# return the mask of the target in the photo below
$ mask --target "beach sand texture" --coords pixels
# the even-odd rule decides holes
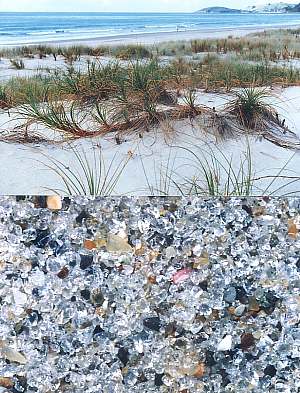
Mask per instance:
[[[269,194],[278,189],[284,194],[297,193],[300,189],[299,181],[287,184],[287,180],[278,179],[268,188],[270,177],[280,173],[280,168],[284,168],[284,174],[292,179],[299,174],[300,152],[282,148],[266,140],[255,137],[240,137],[216,143],[216,139],[204,133],[196,121],[183,120],[172,122],[172,132],[166,133],[163,125],[154,128],[141,139],[134,135],[124,136],[121,145],[117,146],[113,134],[100,139],[84,138],[71,144],[72,148],[78,148],[85,151],[91,161],[95,153],[100,147],[107,167],[116,155],[121,160],[130,159],[113,193],[120,194],[143,195],[151,193],[165,194],[163,193],[180,194],[181,190],[169,181],[167,191],[162,183],[171,167],[179,183],[187,177],[192,178],[197,175],[197,169],[192,161],[191,153],[182,148],[191,149],[195,154],[200,155],[202,150],[212,149],[217,158],[222,161],[222,153],[232,160],[233,167],[238,169],[248,144],[251,150],[253,170],[258,178],[266,176],[264,180],[258,182],[254,194],[262,194],[266,189]],[[0,175],[1,181],[0,194],[43,194],[50,190],[63,190],[63,185],[60,178],[46,167],[51,157],[64,163],[67,168],[76,168],[78,164],[75,156],[68,144],[53,145],[40,143],[28,144],[0,142]],[[300,139],[300,86],[283,88],[274,85],[272,104],[291,131]],[[184,39],[226,36],[230,33],[241,36],[253,29],[245,29],[236,31],[190,32],[151,34],[110,39],[106,38],[105,44],[114,44],[143,43],[151,44],[178,38]],[[17,70],[12,68],[9,59],[2,59],[0,65],[0,78],[4,82],[13,77],[30,77],[47,69],[51,71],[68,67],[62,57],[55,61],[50,57],[43,59],[24,59],[25,69]],[[196,103],[220,110],[230,98],[230,93],[214,94],[198,90]],[[0,126],[2,132],[6,132],[15,125],[19,124],[20,120],[13,109],[9,113],[5,112],[0,113]],[[82,56],[80,61],[74,63],[73,66],[86,70],[88,56]],[[46,134],[50,131],[40,126],[38,131]],[[100,61],[107,63],[112,59],[103,56]],[[99,44],[100,40],[84,42],[93,45]],[[294,68],[299,68],[298,60],[292,60]],[[281,185],[287,185],[281,190]]]

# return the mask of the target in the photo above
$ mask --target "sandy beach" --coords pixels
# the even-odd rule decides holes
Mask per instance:
[[[100,45],[129,45],[133,44],[152,45],[173,41],[213,38],[225,38],[229,36],[238,37],[243,37],[249,34],[253,33],[287,28],[287,25],[278,25],[276,26],[269,26],[241,27],[237,29],[228,28],[214,29],[184,30],[169,32],[141,33],[123,34],[111,36],[101,36],[92,38],[80,39],[51,39],[51,41],[43,40],[28,42],[25,45],[61,45],[65,46],[80,45],[87,45],[93,47]],[[19,46],[15,44],[6,44],[4,45],[0,45],[0,48],[11,48]],[[288,28],[299,28],[300,24],[288,25]]]
[[[133,136],[124,138],[122,145],[117,147],[113,136],[97,139],[86,138],[82,141],[74,142],[70,145],[85,151],[92,161],[94,151],[101,147],[108,167],[116,153],[119,161],[127,159],[128,155],[133,155],[121,177],[114,193],[122,195],[146,195],[151,194],[150,184],[159,193],[164,194],[163,186],[164,174],[172,169],[179,182],[185,177],[197,176],[197,169],[196,164],[191,154],[182,148],[191,149],[196,155],[203,155],[203,151],[213,149],[221,161],[221,152],[225,152],[228,157],[232,157],[233,167],[238,168],[249,143],[252,153],[253,166],[257,177],[276,175],[288,163],[283,174],[293,177],[299,173],[300,153],[279,147],[265,140],[258,141],[255,137],[234,139],[222,142],[216,146],[215,139],[204,135],[196,121],[192,124],[188,121],[173,122],[174,129],[168,139],[163,128],[158,128],[148,135],[141,141]],[[2,180],[0,188],[0,193],[13,195],[26,194],[44,194],[49,189],[61,189],[63,185],[60,178],[45,166],[49,164],[49,157],[62,161],[67,167],[78,168],[78,163],[73,152],[69,150],[69,145],[52,146],[48,144],[37,144],[29,145],[0,143],[0,176]],[[277,106],[281,115],[285,118],[290,129],[300,137],[300,87],[294,87],[277,91]],[[229,98],[225,95],[208,94],[202,92],[199,96],[199,103],[212,107],[220,108]],[[300,180],[283,188],[281,192],[285,194],[300,191]],[[260,188],[253,190],[258,195],[266,189],[272,180],[268,178],[257,183]],[[286,180],[277,179],[268,191],[271,193],[286,183]],[[13,116],[1,115],[1,129],[7,127]],[[180,191],[173,186],[169,186],[171,195],[180,195]]]
[[[103,38],[102,45],[123,44],[117,59],[111,55],[92,56],[83,53],[70,60],[65,53],[51,55],[38,52],[29,56],[16,56],[16,60],[24,63],[20,69],[14,66],[8,55],[0,61],[0,80],[5,84],[17,101],[9,111],[2,110],[0,116],[0,130],[3,138],[0,144],[0,193],[13,195],[20,194],[43,194],[65,189],[62,180],[49,166],[53,159],[58,160],[65,168],[78,169],[78,160],[72,149],[83,152],[89,161],[101,150],[106,167],[114,166],[123,161],[128,161],[114,189],[114,194],[140,195],[159,194],[179,195],[189,191],[185,188],[187,180],[199,177],[199,163],[195,162],[195,157],[208,157],[211,152],[223,167],[224,159],[231,162],[232,168],[238,174],[248,147],[251,151],[251,168],[255,183],[252,193],[256,195],[267,193],[279,195],[298,193],[300,189],[299,173],[300,155],[300,89],[298,79],[299,60],[295,51],[287,58],[284,52],[277,58],[269,60],[269,65],[261,67],[251,58],[258,53],[232,52],[236,49],[221,49],[217,55],[210,49],[204,49],[188,55],[180,52],[172,54],[177,45],[182,50],[178,40],[188,40],[208,37],[216,39],[225,35],[244,36],[255,29],[245,30],[205,32],[185,32],[128,36],[120,38]],[[226,112],[226,106],[235,96],[235,92],[246,91],[245,86],[250,86],[253,80],[252,71],[267,78],[274,72],[271,82],[259,82],[257,89],[267,89],[270,96],[267,103],[280,121],[272,142],[257,130],[252,134],[240,132],[224,138],[203,126],[201,117],[184,115],[182,119],[174,117],[149,126],[145,131],[120,134],[113,132],[94,138],[84,136],[75,141],[60,143],[63,133],[44,124],[37,118],[33,120],[28,119],[30,126],[24,128],[25,115],[20,115],[20,109],[27,111],[25,104],[32,94],[37,94],[43,83],[65,83],[64,89],[79,78],[92,78],[92,72],[101,74],[117,60],[119,71],[128,70],[134,71],[134,63],[130,57],[125,58],[122,52],[135,49],[124,44],[165,42],[158,62],[162,72],[167,67],[174,65],[180,74],[187,67],[195,72],[196,68],[206,76],[196,78],[197,88],[184,87],[183,81],[175,89],[179,95],[178,103],[170,107],[164,105],[166,111],[173,111],[196,107],[206,108],[211,115]],[[28,143],[22,139],[14,143],[6,137],[18,132],[20,136],[25,129],[29,136],[40,135],[48,139]],[[220,81],[215,81],[207,67],[219,67],[219,61],[223,69],[216,74]],[[248,40],[229,38],[229,44],[234,48]],[[248,73],[248,81],[240,83],[232,72],[239,72],[241,79]],[[74,94],[67,93],[62,103],[68,105],[74,98]],[[79,104],[79,118],[90,107],[85,104]],[[99,45],[100,41],[87,41],[84,45],[94,46]],[[266,37],[267,42],[277,42],[270,29],[270,38]],[[151,67],[151,60],[143,59],[140,64]],[[232,67],[229,79],[226,75],[228,66]],[[109,99],[102,100],[105,106],[109,104]],[[203,79],[212,77],[211,82]],[[105,116],[105,109],[99,116]],[[257,38],[253,39],[255,46]],[[94,63],[95,69],[90,65]]]

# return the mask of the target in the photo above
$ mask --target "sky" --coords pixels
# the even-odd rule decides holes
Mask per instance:
[[[192,12],[208,6],[223,6],[233,8],[244,8],[250,5],[261,5],[270,2],[274,3],[278,1],[258,0],[210,0],[209,2],[206,0],[122,0],[13,0],[9,1],[5,0],[0,0],[0,12],[12,11],[13,12],[79,12]],[[284,2],[291,3],[299,3],[299,0],[284,0]]]

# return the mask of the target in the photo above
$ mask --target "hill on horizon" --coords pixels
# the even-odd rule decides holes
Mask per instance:
[[[289,13],[300,12],[300,4],[291,4],[283,2],[275,2],[273,3],[268,3],[264,5],[260,6],[250,6],[244,9],[237,9],[226,7],[220,7],[216,6],[203,8],[203,9],[196,11],[196,13]]]

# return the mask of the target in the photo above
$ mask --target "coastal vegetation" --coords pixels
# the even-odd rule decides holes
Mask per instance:
[[[214,53],[218,55],[235,55],[243,60],[258,61],[274,61],[300,59],[300,44],[299,39],[300,33],[300,29],[296,28],[285,29],[271,30],[249,34],[243,37],[211,38],[189,40],[187,41],[173,41],[152,45],[106,45],[91,46],[87,45],[58,46],[48,45],[35,45],[0,49],[0,57],[12,59],[53,58],[56,62],[59,58],[63,58],[68,64],[79,60],[85,56],[97,58],[106,57],[117,58],[123,60],[128,60],[166,56],[192,56],[203,53]]]
[[[115,60],[104,64],[100,61],[89,62],[86,71],[69,66],[64,70],[56,70],[53,74],[36,76],[28,78],[12,78],[1,88],[1,108],[13,108],[24,123],[5,137],[26,142],[36,140],[36,126],[59,132],[64,140],[85,137],[93,137],[115,133],[117,143],[125,132],[134,132],[141,137],[143,133],[165,121],[200,118],[203,123],[203,129],[224,138],[242,130],[269,138],[274,128],[281,129],[282,133],[287,131],[276,111],[264,100],[267,96],[265,87],[278,83],[286,86],[300,83],[300,71],[266,65],[257,65],[205,58],[203,62],[194,63],[183,59],[175,59],[167,64],[162,64],[156,59],[130,61],[126,66]],[[214,108],[209,108],[199,104],[198,99],[202,91],[230,93],[232,89],[232,101],[219,112]],[[243,89],[236,92],[235,88]]]
[[[42,45],[2,50],[0,54],[3,59],[9,59],[11,66],[19,73],[0,84],[0,108],[12,116],[13,128],[6,127],[1,134],[1,141],[17,143],[63,143],[84,138],[96,139],[109,135],[116,145],[121,145],[128,135],[135,136],[139,141],[155,129],[172,134],[174,123],[184,120],[197,127],[199,135],[209,135],[216,141],[215,148],[219,149],[218,142],[234,138],[253,137],[266,140],[284,148],[299,149],[300,141],[289,129],[273,104],[273,90],[277,85],[281,88],[300,85],[300,68],[297,63],[300,58],[299,29],[290,29],[251,34],[243,38],[209,39],[173,42],[147,46],[135,45],[88,47],[84,46],[55,47]],[[248,149],[241,159],[241,164],[237,169],[231,160],[221,150],[217,154],[209,149],[204,156],[186,148],[185,153],[190,153],[196,164],[199,175],[192,179],[185,178],[180,182],[177,175],[168,168],[163,176],[165,193],[171,188],[180,190],[186,194],[203,195],[250,195],[259,180],[254,174],[251,153]],[[62,180],[64,188],[59,191],[72,194],[81,193],[95,195],[111,195],[128,162],[126,157],[113,171],[113,164],[105,168],[102,150],[95,154],[90,163],[85,152],[69,148],[78,165],[78,171],[55,158],[49,160],[52,169]],[[226,96],[226,102],[221,108],[204,105],[200,98],[207,93]],[[31,61],[39,60],[37,71],[28,75]],[[297,176],[291,176],[291,181],[299,181]],[[48,68],[50,59],[56,66]],[[43,68],[44,59],[49,60]]]
[[[48,170],[55,173],[62,183],[62,188],[56,189],[46,188],[48,192],[59,194],[96,196],[111,196],[115,191],[115,189],[127,165],[131,158],[129,154],[125,159],[119,159],[117,152],[108,164],[104,157],[103,152],[97,143],[92,144],[93,154],[91,159],[87,155],[84,149],[80,148],[75,148],[71,145],[68,150],[68,153],[72,154],[75,159],[74,167],[70,167],[66,165],[61,161],[54,157],[46,156],[43,163]]]
[[[287,196],[296,194],[300,191],[297,186],[300,182],[300,176],[290,171],[288,167],[295,156],[294,152],[283,166],[264,175],[257,173],[254,166],[252,150],[248,142],[236,163],[233,156],[222,151],[221,147],[211,145],[204,142],[202,146],[178,146],[174,145],[165,165],[161,163],[155,168],[154,179],[142,160],[141,163],[147,188],[133,191],[154,196],[160,195],[165,196],[173,195],[205,197],[230,197],[234,196],[247,197],[255,195],[266,196],[266,195]],[[60,188],[45,188],[46,191],[60,195],[113,196],[119,184],[127,176],[125,172],[128,165],[132,159],[132,153],[121,159],[117,151],[108,162],[98,143],[92,143],[93,152],[92,158],[87,156],[85,150],[71,146],[67,153],[75,156],[72,167],[68,166],[63,162],[53,157],[46,155],[43,164],[47,169],[55,174],[62,184]],[[193,176],[185,175],[184,169],[187,165],[195,171]],[[181,152],[186,156],[186,160],[178,166],[177,160]],[[290,191],[289,186],[296,185],[296,191]]]

